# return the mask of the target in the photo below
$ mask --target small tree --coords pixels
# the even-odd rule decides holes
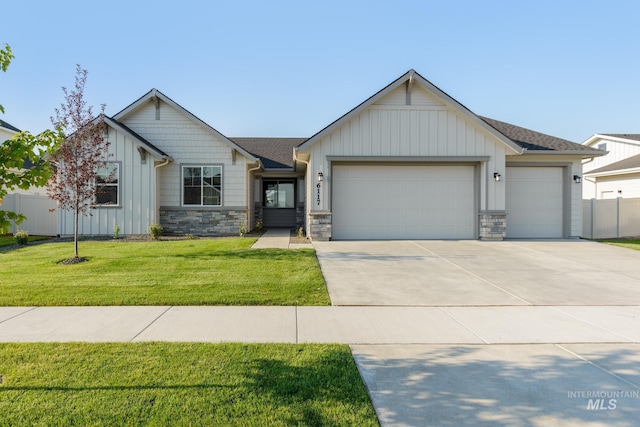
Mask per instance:
[[[52,158],[57,167],[56,173],[47,184],[48,195],[58,202],[60,208],[74,212],[74,230],[75,258],[79,258],[78,247],[78,227],[80,215],[91,216],[91,210],[97,194],[96,175],[101,168],[105,168],[108,154],[109,141],[104,138],[105,125],[103,113],[106,105],[101,105],[101,114],[94,119],[91,106],[87,107],[84,97],[84,90],[88,72],[77,65],[74,90],[69,91],[66,87],[62,88],[65,97],[65,101],[60,108],[55,110],[56,117],[51,119],[54,126],[64,128],[67,134],[66,140]]]
[[[59,127],[55,131],[47,130],[35,136],[28,132],[17,133],[14,137],[6,141],[0,141],[0,202],[13,188],[27,189],[32,186],[44,186],[53,172],[50,163],[42,161],[41,157],[48,152],[54,151],[64,139],[64,134]],[[13,221],[18,226],[26,217],[15,212],[0,210],[0,229],[8,228]],[[9,44],[0,50],[0,70],[6,71],[11,61],[14,57]],[[33,164],[29,169],[24,169],[26,160]],[[0,111],[4,112],[3,108],[0,104]]]

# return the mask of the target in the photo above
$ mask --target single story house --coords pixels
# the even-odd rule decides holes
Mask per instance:
[[[640,198],[640,134],[595,134],[583,143],[584,146],[595,148],[608,152],[605,156],[594,158],[583,163],[584,182],[583,189],[583,199],[611,199],[620,197],[629,198]]]
[[[199,235],[235,235],[243,224],[249,230],[260,220],[267,227],[303,227],[312,239],[489,239],[518,238],[567,238],[580,236],[582,223],[582,161],[602,155],[603,151],[477,115],[411,69],[378,92],[309,138],[227,138],[155,88],[106,121],[110,148],[110,171],[115,172],[113,181],[98,180],[106,191],[96,202],[93,216],[80,219],[80,233],[93,235],[110,234],[117,223],[122,234],[145,234],[150,222],[159,222],[167,233],[189,233]],[[73,232],[72,214],[62,211],[59,216],[59,234],[67,235]]]

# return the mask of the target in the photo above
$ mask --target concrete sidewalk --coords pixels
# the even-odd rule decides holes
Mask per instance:
[[[640,306],[583,307],[579,306],[545,307],[520,306],[494,307],[291,307],[186,306],[126,306],[122,307],[0,307],[0,342],[68,342],[72,341],[95,342],[167,341],[184,342],[225,342],[229,341],[252,342],[377,344],[487,344],[640,343]]]

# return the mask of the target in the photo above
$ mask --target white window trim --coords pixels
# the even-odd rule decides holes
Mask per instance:
[[[97,199],[98,195],[96,194],[94,198],[94,207],[121,207],[121,183],[122,179],[121,170],[121,162],[117,161],[112,162],[105,162],[108,166],[112,165],[116,166],[117,170],[115,175],[117,179],[117,184],[112,184],[108,183],[104,184],[98,184],[96,179],[96,186],[116,187],[116,194],[117,198],[116,203],[97,203]]]
[[[224,164],[181,164],[180,174],[181,202],[181,206],[188,207],[216,208],[222,207],[224,205],[223,200],[224,194],[223,190],[224,186]],[[197,168],[197,167],[201,168],[210,167],[216,167],[220,169],[220,203],[215,205],[204,204],[202,199],[205,192],[201,191],[201,199],[200,204],[186,204],[184,194],[185,189],[184,182],[184,169],[187,168]]]

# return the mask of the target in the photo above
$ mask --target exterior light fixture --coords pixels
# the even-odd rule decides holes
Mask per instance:
[[[493,174],[495,182],[500,182],[501,180],[501,174],[500,174],[496,172]]]
[[[317,178],[318,180],[318,182],[322,182],[323,180],[323,174],[322,172],[318,172]]]
[[[581,183],[581,177],[577,175],[574,175],[573,178],[574,182],[577,184]]]

